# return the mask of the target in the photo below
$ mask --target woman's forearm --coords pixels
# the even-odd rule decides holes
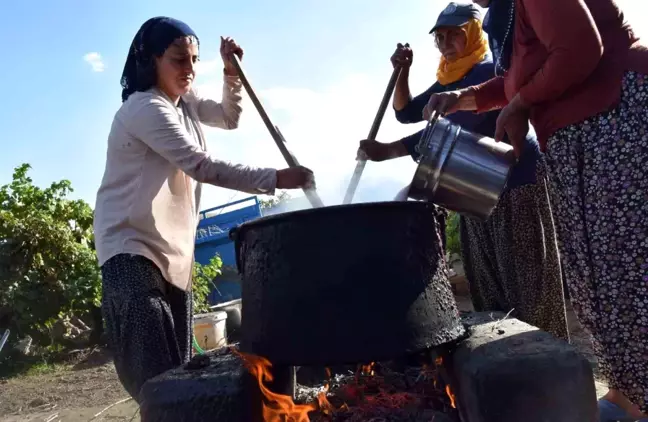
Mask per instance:
[[[411,99],[411,95],[409,87],[409,67],[404,67],[401,71],[396,84],[393,100],[393,106],[396,111],[399,111],[405,108]]]
[[[230,76],[226,74],[224,76],[222,100],[219,102],[213,100],[199,97],[194,91],[194,97],[197,104],[198,117],[200,122],[208,126],[229,130],[237,128],[242,112],[241,101],[242,103],[242,84],[238,76]]]
[[[466,111],[473,111],[477,110],[477,105],[475,93],[474,89],[471,87],[462,90],[458,101],[458,109]]]
[[[396,141],[389,144],[389,158],[387,159],[393,159],[403,157],[409,155],[409,153],[405,145],[402,140],[398,140],[400,141]]]
[[[504,81],[504,77],[496,77],[475,87],[468,88],[473,91],[471,96],[474,100],[475,104],[475,110],[480,113],[500,109],[508,105],[508,99],[505,92]]]

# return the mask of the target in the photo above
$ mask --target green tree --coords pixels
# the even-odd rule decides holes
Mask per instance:
[[[260,199],[259,201],[261,209],[268,209],[276,206],[280,203],[291,199],[290,194],[286,191],[280,191],[277,195],[269,197],[268,199]]]
[[[215,287],[214,280],[222,274],[222,261],[219,255],[214,255],[208,264],[203,265],[195,261],[194,265],[192,279],[192,288],[194,307],[194,311],[196,314],[209,312],[209,305],[207,299],[212,287]]]
[[[12,182],[0,187],[0,324],[10,327],[20,336],[30,335],[40,343],[47,340],[54,322],[62,317],[75,315],[81,317],[100,304],[101,285],[100,273],[94,248],[92,231],[93,211],[87,203],[81,200],[73,200],[68,197],[73,190],[68,179],[52,183],[48,188],[42,189],[34,185],[28,174],[31,167],[28,163],[15,168]]]

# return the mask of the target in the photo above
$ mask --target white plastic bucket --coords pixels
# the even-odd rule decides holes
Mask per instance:
[[[193,327],[194,335],[199,346],[204,350],[213,350],[227,345],[226,327],[227,312],[211,312],[194,316],[194,320]]]

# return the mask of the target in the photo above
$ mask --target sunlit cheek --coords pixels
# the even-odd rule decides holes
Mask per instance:
[[[171,82],[172,82],[175,74],[173,67],[168,65],[167,65],[160,67],[159,77],[164,84],[167,85]]]
[[[464,41],[458,40],[453,43],[453,47],[454,53],[458,53],[460,54],[465,50],[466,44]]]

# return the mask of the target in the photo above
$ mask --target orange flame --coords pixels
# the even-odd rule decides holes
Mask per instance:
[[[302,405],[294,403],[292,397],[275,393],[269,390],[264,384],[264,382],[272,382],[273,378],[270,370],[271,364],[267,359],[257,356],[245,354],[232,349],[234,353],[241,357],[248,371],[257,379],[260,390],[263,396],[263,418],[264,422],[309,422],[310,420],[308,413],[318,409],[318,405],[314,403]],[[324,400],[328,401],[324,392]]]
[[[317,398],[318,404],[318,408],[326,415],[330,415],[334,410],[333,405],[329,402],[327,398],[327,394],[330,388],[330,384],[331,372],[329,368],[326,368],[327,380],[324,387],[324,391],[320,392]]]
[[[371,362],[370,364],[366,365],[361,365],[361,374],[367,376],[374,376],[375,372],[374,370],[375,362]]]
[[[445,389],[446,393],[450,399],[451,403],[451,407],[454,409],[456,409],[455,395],[453,393],[449,385],[448,386],[447,384]]]
[[[456,398],[452,391],[450,385],[446,384],[445,391],[451,403],[451,407],[456,410]],[[437,356],[435,360],[435,365],[440,368],[443,364],[443,360],[441,356]],[[437,383],[435,378],[434,383],[435,389],[437,384]]]

